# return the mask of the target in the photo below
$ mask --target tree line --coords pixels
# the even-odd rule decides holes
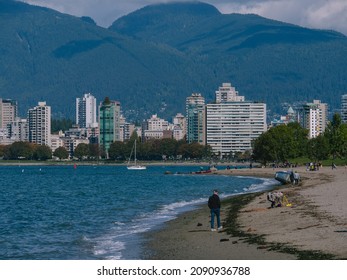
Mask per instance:
[[[178,141],[174,139],[154,139],[142,143],[135,132],[128,141],[124,142],[117,141],[112,143],[106,156],[104,149],[97,144],[88,144],[80,143],[75,149],[72,155],[74,159],[83,160],[92,160],[105,159],[122,162],[128,160],[135,140],[137,141],[137,159],[146,161],[157,160],[197,159],[209,159],[211,156],[211,150],[209,146],[204,146],[197,143],[188,144],[185,140]],[[16,142],[10,145],[0,145],[0,157],[6,160],[38,160],[42,161],[49,160],[55,157],[61,160],[70,158],[69,152],[63,147],[59,147],[53,153],[50,147],[21,141],[22,142]]]
[[[201,160],[210,158],[212,153],[210,146],[204,146],[197,143],[188,143],[184,140],[178,141],[174,139],[153,139],[143,143],[137,140],[137,152],[136,156],[138,160],[150,161],[153,160],[166,160],[189,159],[197,159]],[[132,148],[135,140],[136,135],[126,142],[116,142],[112,143],[109,152],[109,159],[123,161],[128,159],[131,153]]]
[[[339,114],[335,114],[332,121],[328,123],[324,133],[315,138],[308,139],[308,130],[301,127],[299,123],[290,123],[287,125],[281,125],[271,128],[252,142],[253,153],[248,152],[231,154],[227,158],[235,160],[246,160],[250,159],[266,165],[270,163],[284,163],[297,158],[308,158],[313,161],[317,162],[329,159],[334,160],[338,158],[347,160],[347,124],[342,124],[341,118]],[[158,160],[210,160],[214,157],[219,158],[219,155],[214,155],[210,146],[206,146],[195,143],[188,143],[184,140],[178,141],[174,139],[153,139],[142,143],[135,132],[128,141],[124,142],[117,141],[111,144],[107,156],[103,149],[97,144],[80,144],[74,149],[73,158],[80,160],[92,160],[105,159],[122,162],[128,160],[133,146],[134,141],[137,141],[137,159],[145,161]],[[55,157],[61,160],[69,158],[69,152],[63,147],[59,147],[53,153],[49,146],[35,144],[27,142],[16,142],[10,145],[0,145],[0,157],[6,160],[38,160],[43,161],[51,159]]]
[[[299,123],[290,123],[287,125],[281,125],[271,128],[260,136],[260,137],[253,141],[253,154],[252,156],[254,160],[260,162],[264,165],[275,162],[278,163],[284,163],[296,158],[306,157],[315,162],[317,162],[329,159],[334,160],[338,158],[343,159],[347,159],[347,125],[342,123],[340,114],[335,114],[331,122],[329,122],[324,132],[315,138],[309,139],[308,134],[308,130],[301,127]]]

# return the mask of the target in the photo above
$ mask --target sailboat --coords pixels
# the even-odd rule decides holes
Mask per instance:
[[[137,164],[136,151],[136,141],[135,139],[134,143],[129,159],[127,167],[128,170],[145,170],[146,168],[146,166],[140,165]],[[134,151],[134,164],[131,164],[131,160],[133,149]]]

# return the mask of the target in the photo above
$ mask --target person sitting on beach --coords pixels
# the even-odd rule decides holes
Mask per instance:
[[[282,192],[270,192],[267,194],[267,198],[271,203],[271,208],[277,207],[281,207],[283,203],[282,204],[283,194]]]
[[[214,190],[213,193],[213,195],[209,197],[208,204],[209,210],[210,208],[211,218],[211,231],[216,231],[216,229],[214,227],[214,219],[216,215],[217,221],[218,230],[219,230],[223,229],[222,228],[220,220],[220,209],[221,205],[219,196],[218,195],[218,190]]]

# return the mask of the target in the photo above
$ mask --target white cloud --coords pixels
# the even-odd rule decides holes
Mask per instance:
[[[307,21],[309,25],[318,28],[330,29],[334,29],[342,32],[347,34],[347,1],[343,0],[338,1],[329,1],[331,2],[326,1],[320,6],[312,7],[307,10]]]
[[[263,0],[251,0],[239,1],[241,0],[230,3],[226,3],[226,1],[220,1],[215,5],[224,13],[254,13],[269,18],[295,24],[311,28],[328,29],[336,30],[347,34],[347,0]]]
[[[312,28],[331,29],[339,31],[347,34],[347,0],[200,0],[214,5],[223,13],[254,13],[265,17],[295,24]],[[177,0],[82,0],[22,0],[23,2],[48,7],[66,13],[78,16],[90,16],[101,26],[108,26],[119,17],[127,14],[146,5],[157,3],[177,2]],[[185,2],[185,0],[180,1]]]

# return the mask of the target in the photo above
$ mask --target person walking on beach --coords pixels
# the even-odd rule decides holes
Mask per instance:
[[[217,221],[218,230],[219,230],[223,229],[222,228],[220,221],[220,209],[221,205],[219,196],[218,195],[218,190],[214,190],[213,193],[213,195],[209,197],[208,204],[209,210],[210,208],[211,218],[211,231],[216,231],[216,229],[214,227],[214,219],[216,215]]]
[[[299,184],[300,176],[298,172],[296,170],[294,173],[294,184],[297,185]]]

